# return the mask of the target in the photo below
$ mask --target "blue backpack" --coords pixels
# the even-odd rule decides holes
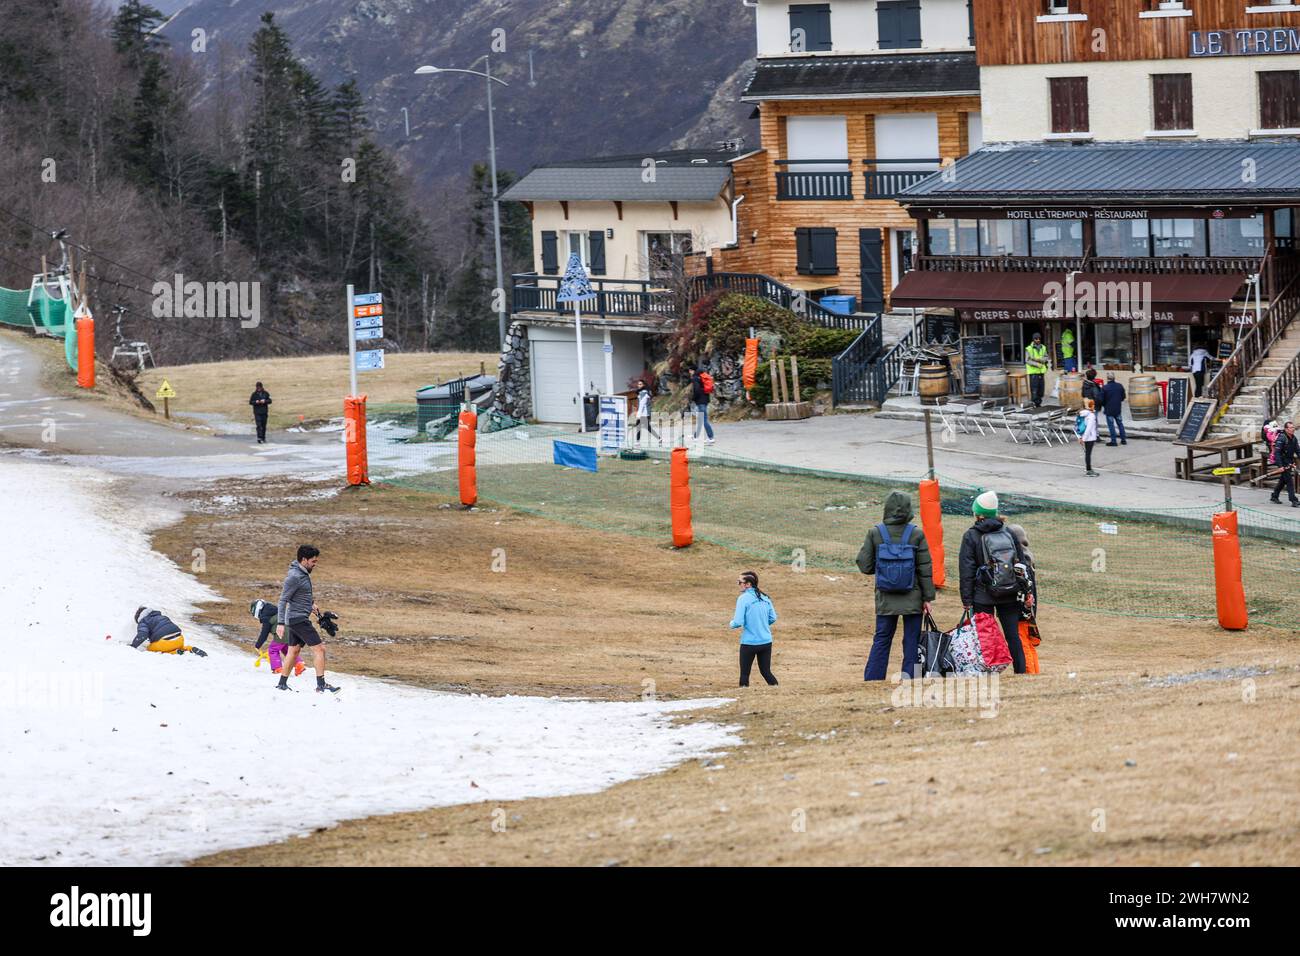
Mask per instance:
[[[907,593],[914,589],[916,576],[915,546],[909,542],[914,528],[913,524],[908,524],[902,529],[900,541],[896,542],[892,541],[887,527],[882,523],[876,526],[883,540],[876,553],[876,589],[886,593]]]

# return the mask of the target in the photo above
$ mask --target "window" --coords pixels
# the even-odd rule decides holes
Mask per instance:
[[[980,220],[979,225],[979,247],[981,255],[992,256],[1028,256],[1028,223],[1023,220]]]
[[[566,250],[566,259],[573,254],[578,254],[586,271],[593,276],[604,275],[606,270],[605,251],[605,230],[593,230],[588,232],[571,231],[567,233]]]
[[[1152,325],[1152,351],[1151,364],[1155,366],[1171,366],[1181,370],[1188,365],[1191,350],[1190,339],[1191,327],[1186,325],[1160,323]]]
[[[1108,368],[1119,366],[1132,366],[1134,359],[1134,330],[1131,323],[1095,323],[1096,339],[1096,356],[1099,363]]]
[[[831,35],[830,4],[800,4],[789,6],[790,36],[790,52],[826,52],[833,50]]]
[[[891,162],[879,164],[880,171],[888,173],[909,170],[931,171],[938,168],[940,158],[939,119],[937,113],[876,114],[874,127],[875,137],[875,158]]]
[[[1192,107],[1192,74],[1157,74],[1152,76],[1153,130],[1190,130],[1194,129]]]
[[[1211,220],[1209,226],[1210,254],[1214,256],[1263,256],[1265,251],[1264,222],[1263,213],[1250,218]]]
[[[1004,361],[1008,363],[1023,363],[1024,359],[1023,348],[1024,350],[1023,323],[985,323],[983,334],[1000,336]]]
[[[789,172],[821,172],[844,171],[850,169],[846,116],[810,116],[790,116],[786,118],[786,157],[791,163],[785,168]],[[797,160],[819,161],[800,165]],[[826,163],[825,160],[842,160],[842,162]]]
[[[799,274],[810,275],[833,275],[838,273],[837,252],[837,231],[833,228],[806,228],[796,228],[797,270]]]
[[[929,249],[928,254],[936,256],[979,256],[979,220],[944,220],[928,220]]]
[[[1285,71],[1262,71],[1258,73],[1261,129],[1300,129],[1300,70]]]
[[[880,50],[897,49],[917,49],[922,48],[920,0],[880,0],[877,4],[878,38],[878,46]]]
[[[1152,246],[1152,255],[1159,257],[1206,256],[1206,225],[1204,220],[1194,219],[1152,219],[1151,224]]]
[[[657,232],[643,233],[644,265],[643,270],[647,278],[653,280],[669,280],[683,273],[684,257],[692,252],[691,234],[687,233]]]
[[[1150,226],[1147,219],[1139,220],[1113,221],[1102,220],[1097,222],[1095,227],[1096,255],[1102,257],[1144,258],[1150,256]]]
[[[1049,79],[1051,115],[1051,132],[1056,133],[1086,133],[1090,130],[1087,77],[1055,77]]]
[[[1078,221],[1036,220],[1030,222],[1030,254],[1034,256],[1055,257],[1076,257],[1083,255],[1083,234],[1082,223]]]

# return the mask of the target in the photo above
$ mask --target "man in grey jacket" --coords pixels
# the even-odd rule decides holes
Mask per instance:
[[[296,560],[290,565],[282,590],[277,609],[279,623],[275,630],[281,641],[289,646],[283,661],[277,690],[289,690],[288,678],[299,655],[300,647],[311,646],[316,676],[318,693],[336,692],[340,689],[325,682],[325,650],[321,637],[311,622],[310,616],[314,613],[319,615],[319,609],[314,602],[312,584],[310,576],[319,559],[320,550],[310,545],[302,545],[298,547]]]

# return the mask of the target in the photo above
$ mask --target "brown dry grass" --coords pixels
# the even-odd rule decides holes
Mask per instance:
[[[349,390],[348,356],[341,354],[206,363],[146,369],[139,386],[151,399],[165,378],[179,395],[171,403],[173,414],[218,413],[238,422],[251,421],[251,412],[247,402],[256,381],[263,381],[273,398],[268,421],[272,429],[284,428],[300,421],[341,417],[343,398]],[[358,373],[358,389],[368,395],[370,404],[398,403],[414,405],[417,388],[465,375],[478,374],[481,362],[489,375],[496,375],[497,354],[456,352],[399,353],[387,352],[384,370]]]
[[[433,496],[381,487],[314,502],[272,506],[231,516],[196,514],[159,535],[155,545],[185,566],[196,545],[208,551],[206,582],[233,600],[212,609],[212,621],[251,641],[246,601],[275,591],[290,555],[266,548],[269,527],[278,541],[315,540],[324,550],[318,585],[322,605],[340,613],[345,630],[330,648],[332,670],[393,677],[433,688],[633,700],[649,678],[662,698],[734,697],[736,703],[683,718],[737,723],[747,744],[705,766],[699,761],[592,795],[506,803],[507,830],[493,833],[493,805],[473,804],[352,821],[287,842],[213,855],[202,864],[827,864],[1294,864],[1300,860],[1300,774],[1294,716],[1300,696],[1300,649],[1294,635],[1270,628],[1231,636],[1210,625],[1165,624],[1045,608],[1042,676],[1003,679],[1000,715],[988,720],[972,709],[898,707],[891,686],[861,683],[871,613],[864,578],[760,564],[756,568],[778,604],[775,667],[782,686],[735,689],[735,635],[727,631],[736,571],[755,562],[709,545],[678,552],[650,541],[584,530],[506,511],[441,509]],[[1241,665],[1258,667],[1253,699],[1241,679],[1152,687],[1146,677]],[[506,548],[506,573],[490,572],[493,548]],[[294,487],[261,483],[254,494],[293,495]],[[941,621],[956,616],[949,596],[939,603]]]

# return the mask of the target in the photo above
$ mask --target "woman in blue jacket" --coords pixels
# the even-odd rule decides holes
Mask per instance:
[[[771,671],[772,636],[770,626],[778,619],[770,598],[759,589],[757,573],[745,570],[739,577],[738,585],[741,589],[730,628],[743,628],[740,644],[740,687],[748,687],[752,664],[757,659],[760,672],[768,685],[777,685],[778,681]]]

